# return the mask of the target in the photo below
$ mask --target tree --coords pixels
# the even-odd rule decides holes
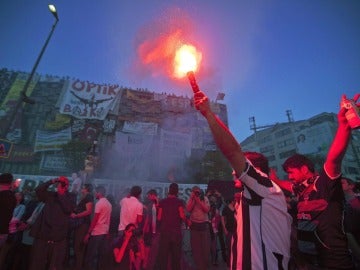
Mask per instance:
[[[89,142],[77,140],[73,140],[64,145],[63,148],[63,152],[66,159],[67,167],[67,168],[73,172],[79,171],[80,170],[84,168],[84,163],[86,156],[88,153],[89,149],[91,149],[92,144]]]

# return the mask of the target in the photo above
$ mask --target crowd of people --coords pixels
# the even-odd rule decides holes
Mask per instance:
[[[32,192],[19,191],[11,173],[0,174],[0,269],[28,269],[32,270],[53,269],[104,269],[207,270],[218,265],[220,256],[230,270],[284,269],[299,270],[332,269],[360,269],[360,200],[354,181],[342,175],[341,164],[349,142],[352,129],[346,116],[347,108],[341,107],[338,114],[338,128],[321,170],[317,172],[312,161],[304,155],[296,154],[286,159],[282,167],[289,177],[285,180],[278,179],[275,172],[270,170],[267,158],[258,152],[244,152],[230,131],[211,109],[209,101],[205,94],[200,91],[194,94],[194,104],[207,121],[216,143],[233,168],[233,198],[224,198],[218,190],[203,190],[194,185],[187,201],[178,198],[179,186],[175,183],[169,184],[168,195],[161,199],[153,188],[143,195],[141,186],[132,186],[128,195],[117,202],[112,196],[107,195],[104,187],[81,182],[74,174],[72,187],[67,177],[61,176],[42,183]],[[191,261],[185,260],[183,242],[185,232],[189,233],[191,249]]]
[[[148,190],[142,201],[142,187],[132,186],[128,195],[117,202],[110,195],[106,196],[105,187],[82,184],[78,194],[72,186],[67,177],[61,176],[38,185],[33,192],[25,191],[18,191],[12,174],[5,173],[0,176],[1,184],[0,195],[2,205],[1,214],[1,232],[0,269],[143,269],[208,269],[211,258],[213,266],[218,264],[217,253],[221,252],[225,263],[226,258],[225,235],[218,233],[235,226],[225,216],[223,220],[220,214],[225,206],[223,198],[217,190],[206,193],[195,185],[187,202],[178,198],[179,186],[175,183],[170,183],[167,198],[159,198],[155,189]],[[193,260],[185,261],[183,235],[185,230],[189,230]]]

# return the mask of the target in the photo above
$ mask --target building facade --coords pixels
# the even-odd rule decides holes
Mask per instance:
[[[206,122],[195,108],[191,97],[152,92],[145,89],[133,89],[113,84],[99,84],[74,78],[37,74],[28,88],[27,95],[35,104],[23,102],[17,112],[15,107],[29,74],[5,69],[0,69],[0,151],[0,172],[8,171],[19,174],[34,175],[69,175],[73,172],[83,171],[92,177],[126,180],[193,182],[206,183],[210,180],[221,180],[231,175],[229,166],[216,147]],[[223,121],[227,123],[227,109],[225,104],[212,102],[212,107]]]
[[[251,151],[259,151],[269,159],[270,167],[276,170],[280,178],[286,179],[286,174],[282,169],[282,165],[286,159],[295,153],[304,154],[314,161],[318,171],[321,168],[333,139],[337,128],[337,115],[333,113],[321,113],[306,120],[296,121],[290,121],[286,123],[282,123],[276,124],[255,132],[254,134],[247,138],[241,143],[244,150]],[[360,131],[356,130],[352,132],[351,140],[342,164],[342,169],[343,175],[358,181],[360,181]]]

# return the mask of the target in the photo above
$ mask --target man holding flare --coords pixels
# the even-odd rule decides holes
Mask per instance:
[[[269,170],[268,160],[262,154],[254,152],[243,152],[239,144],[224,123],[212,112],[207,96],[203,92],[199,91],[194,94],[195,106],[202,114],[206,118],[215,141],[217,145],[233,167],[236,176],[242,183],[244,187],[243,195],[236,212],[237,230],[232,242],[231,266],[230,269],[288,269],[288,264],[290,257],[290,236],[292,219],[288,213],[284,195],[280,187],[270,180],[268,176]]]

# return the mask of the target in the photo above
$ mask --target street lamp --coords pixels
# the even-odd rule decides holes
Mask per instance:
[[[54,16],[56,19],[57,22],[59,20],[58,15],[56,9],[56,7],[54,5],[50,4],[49,3],[48,7],[50,11]]]
[[[38,57],[26,82],[22,91],[21,92],[22,101],[26,103],[34,104],[36,102],[35,101],[30,99],[26,94],[28,88],[30,84],[34,74],[46,48],[52,35],[59,20],[55,5],[49,4],[48,7],[50,11],[56,19],[48,36],[45,43],[42,48]],[[18,110],[14,111],[17,112],[17,111]]]
[[[28,77],[20,94],[19,98],[16,103],[14,107],[13,112],[8,114],[6,118],[5,124],[1,131],[1,135],[0,137],[4,138],[9,131],[10,128],[12,124],[13,123],[18,111],[23,102],[30,104],[35,104],[35,101],[29,98],[26,93],[34,75],[40,61],[52,35],[59,20],[57,12],[55,6],[49,3],[48,7],[50,11],[56,19],[46,40],[38,56],[29,76]]]

